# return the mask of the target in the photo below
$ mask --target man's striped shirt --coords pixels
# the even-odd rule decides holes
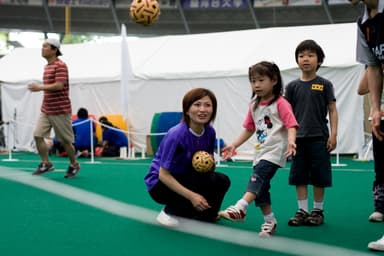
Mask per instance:
[[[68,114],[72,113],[71,107],[71,103],[69,97],[69,87],[68,70],[66,64],[59,59],[56,59],[55,61],[45,66],[43,80],[43,84],[52,84],[59,81],[65,84],[64,85],[63,89],[55,91],[44,91],[43,103],[42,104],[41,111],[47,115],[51,115]]]

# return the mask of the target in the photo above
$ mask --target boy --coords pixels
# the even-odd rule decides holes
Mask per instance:
[[[298,65],[301,70],[301,76],[287,85],[285,93],[286,98],[290,102],[299,125],[296,142],[297,148],[297,152],[292,161],[289,179],[289,185],[296,185],[296,192],[298,203],[298,210],[294,216],[289,220],[288,225],[293,226],[307,225],[316,226],[323,224],[324,220],[323,205],[324,200],[325,188],[332,186],[332,179],[330,153],[336,146],[338,116],[336,106],[336,101],[333,86],[331,82],[317,75],[317,71],[323,62],[325,56],[321,47],[314,40],[305,40],[298,45],[295,52],[295,58]],[[312,212],[309,213],[308,206],[308,185],[313,185],[313,196],[314,200]],[[329,114],[330,124],[330,135],[328,128],[327,114]]]

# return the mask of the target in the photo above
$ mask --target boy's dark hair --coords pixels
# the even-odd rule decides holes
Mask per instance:
[[[316,70],[318,70],[323,62],[325,55],[321,47],[313,40],[312,40],[308,39],[310,40],[305,40],[300,43],[297,47],[295,51],[295,56],[296,64],[298,61],[298,57],[299,53],[300,53],[307,50],[310,51],[312,51],[316,53],[318,60],[318,61],[320,64],[318,65]]]
[[[83,108],[80,108],[77,113],[77,117],[80,118],[87,119],[88,117],[88,113],[87,109]]]

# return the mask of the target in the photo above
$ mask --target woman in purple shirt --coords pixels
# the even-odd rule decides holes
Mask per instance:
[[[213,222],[217,219],[218,213],[225,195],[230,185],[230,180],[226,175],[214,171],[203,173],[198,172],[192,168],[192,156],[197,151],[205,151],[213,155],[216,134],[214,128],[210,125],[214,120],[216,116],[217,106],[217,101],[215,95],[209,90],[202,88],[195,88],[188,92],[183,99],[183,114],[182,121],[170,129],[163,139],[156,153],[149,170],[144,180],[146,184],[148,192],[154,201],[165,206],[156,219],[160,224],[172,227],[178,224],[176,216],[204,221]]]

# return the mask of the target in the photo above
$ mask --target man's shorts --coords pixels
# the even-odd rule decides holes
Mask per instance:
[[[72,143],[74,142],[74,136],[72,127],[71,114],[53,115],[48,115],[41,113],[38,120],[34,133],[34,137],[48,138],[52,136],[50,134],[52,127],[54,131],[56,139],[61,143],[65,142]]]

